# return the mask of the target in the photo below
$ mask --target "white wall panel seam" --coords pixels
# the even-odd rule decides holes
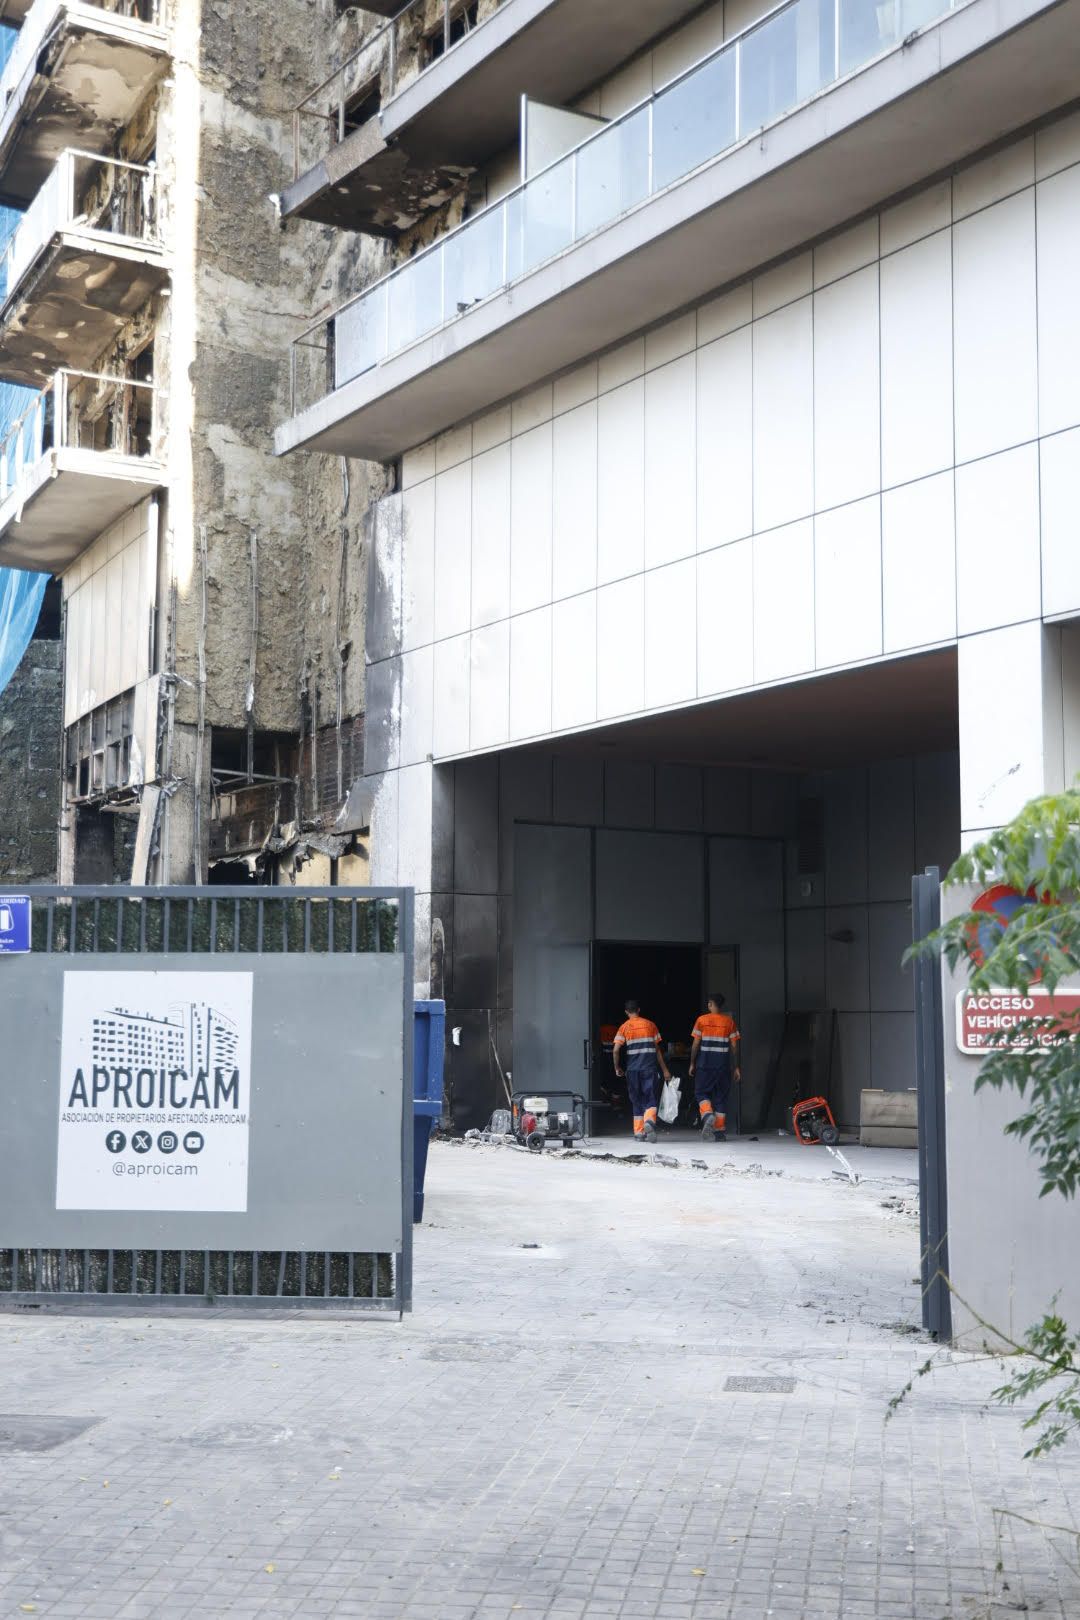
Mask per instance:
[[[950,270],[949,302],[950,306],[950,360],[951,406],[950,417],[951,435],[953,532],[953,556],[952,560],[953,578],[954,628],[959,639],[960,617],[959,538],[958,508],[956,471],[957,459],[956,319],[956,239],[953,195],[950,181],[949,264]]]
[[[886,642],[885,627],[885,603],[886,587],[884,541],[884,506],[882,498],[884,486],[884,453],[883,344],[882,334],[883,328],[880,238],[880,213],[878,219],[878,254],[876,263],[877,285],[878,389],[878,467],[879,513],[878,535],[880,592],[879,601],[880,643],[882,656],[885,655]]]
[[[816,670],[818,666],[817,545],[817,526],[813,518],[817,508],[817,418],[816,299],[813,293],[813,269],[811,257],[810,330],[811,387],[810,426],[811,520],[811,579],[812,585],[811,668]]]
[[[1039,443],[1041,439],[1042,407],[1040,328],[1039,261],[1039,227],[1040,189],[1036,180],[1032,183],[1034,224],[1033,236],[1034,276],[1034,296],[1035,396],[1036,447],[1035,458],[1036,496],[1036,517],[1038,537],[1038,583],[1040,619],[1045,614],[1045,570],[1043,560],[1044,540],[1042,518],[1042,457]],[[1033,165],[1037,174],[1034,157],[1034,137],[1032,137]],[[1061,742],[1064,748],[1064,729]],[[1061,722],[1064,728],[1064,714]]]
[[[694,315],[693,387],[694,402],[695,458],[693,471],[694,489],[695,552],[699,554],[702,534],[701,485],[699,470],[702,450],[700,384],[700,344],[698,340],[698,313],[695,308]],[[700,652],[696,602],[695,605],[694,694],[701,697]],[[695,583],[700,579],[700,564],[695,561]],[[724,0],[721,2],[721,31],[724,27]]]

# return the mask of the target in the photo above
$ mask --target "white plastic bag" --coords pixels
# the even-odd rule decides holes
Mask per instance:
[[[666,1124],[673,1124],[678,1116],[680,1105],[680,1091],[679,1080],[674,1077],[664,1083],[662,1090],[658,1111],[659,1118]]]

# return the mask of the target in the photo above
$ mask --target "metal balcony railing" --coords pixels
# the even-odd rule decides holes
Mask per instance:
[[[0,242],[0,308],[10,299],[28,270],[58,232],[75,230],[102,237],[104,245],[113,239],[141,247],[160,248],[157,169],[152,165],[138,165],[73,149],[63,152],[50,176],[24,214],[18,216],[4,241]]]
[[[776,120],[950,10],[964,0],[787,0],[780,6],[620,118],[613,120],[569,153],[307,328],[292,345],[292,414],[435,331]]]
[[[63,0],[35,0],[27,14],[0,76],[0,115],[2,115],[29,66],[37,57],[53,32],[63,8]],[[96,10],[153,25],[160,24],[164,0],[82,0],[83,9]]]
[[[409,0],[407,0],[406,4],[296,106],[293,117],[294,180],[326,155],[328,148],[343,141],[355,126],[350,109],[371,90],[378,88],[385,104],[407,83],[419,76],[484,22],[471,23],[474,6],[470,0]],[[434,31],[423,26],[434,9],[438,13]]]
[[[28,494],[33,470],[45,454],[61,449],[88,450],[103,456],[152,459],[157,389],[151,382],[68,369],[57,372],[45,389],[35,394],[21,416],[9,428],[0,443],[0,504],[22,491]]]

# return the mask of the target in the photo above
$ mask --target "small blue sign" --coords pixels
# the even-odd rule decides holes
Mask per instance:
[[[31,899],[26,895],[9,895],[0,893],[0,954],[28,954],[31,950]]]

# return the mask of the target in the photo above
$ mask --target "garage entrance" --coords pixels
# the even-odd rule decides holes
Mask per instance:
[[[815,1020],[830,1031],[832,1061],[822,1079],[841,1125],[858,1130],[864,1089],[907,1090],[914,1085],[914,1018],[911,975],[900,963],[911,936],[911,873],[952,862],[960,840],[955,654],[936,653],[645,718],[439,767],[436,798],[440,815],[432,862],[433,965],[460,1037],[449,1054],[451,1107],[457,1128],[484,1127],[505,1098],[500,1070],[522,1091],[568,1089],[598,1097],[600,1025],[619,1021],[626,994],[636,994],[669,1039],[686,1039],[724,951],[741,1035],[743,1129],[756,1131],[771,1098],[779,1109],[790,1092],[789,1019]]]

